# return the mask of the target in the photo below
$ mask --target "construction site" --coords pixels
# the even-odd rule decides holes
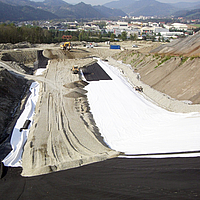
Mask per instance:
[[[188,158],[188,169],[195,168],[195,163],[199,164],[200,149],[199,145],[200,135],[200,89],[199,85],[200,75],[199,65],[200,61],[200,33],[194,35],[171,43],[133,41],[116,42],[112,45],[120,45],[120,49],[111,49],[109,44],[101,43],[96,46],[85,47],[80,43],[52,44],[28,46],[24,48],[3,45],[0,54],[0,79],[1,83],[0,126],[0,158],[2,162],[1,173],[2,181],[8,176],[9,170],[18,169],[17,174],[22,177],[21,182],[23,186],[24,177],[41,177],[45,175],[60,173],[70,170],[78,170],[90,168],[96,163],[102,163],[109,172],[105,177],[112,175],[109,162],[114,162],[115,167],[126,171],[126,167],[138,165],[144,166],[145,162],[152,172],[151,166],[160,165],[159,170],[163,173],[168,165],[174,165],[173,173],[177,163],[181,165],[180,178],[186,161]],[[188,185],[177,185],[180,197],[193,197],[200,195],[197,190],[198,184],[192,189],[187,189]],[[161,185],[154,184],[155,188],[147,189],[154,191],[158,188],[157,197],[165,194],[167,198],[173,197],[172,187],[164,188],[164,178]],[[113,199],[125,199],[125,197],[134,197],[126,189],[131,180],[120,186],[123,195],[113,195]],[[101,194],[99,199],[105,197],[104,189],[100,186]],[[96,200],[99,194],[96,189],[93,196]],[[27,194],[25,189],[21,197],[25,199]],[[14,179],[8,184],[9,188],[13,184]],[[87,199],[87,190],[82,188]],[[193,171],[197,181],[199,176]],[[123,172],[115,172],[122,175],[125,181]],[[74,199],[66,194],[65,198]],[[187,178],[190,184],[194,180]],[[108,191],[108,195],[111,199],[112,195]],[[141,191],[148,191],[142,187]],[[47,186],[49,193],[51,187]],[[36,197],[41,197],[39,192]],[[190,174],[188,170],[185,176]],[[188,196],[184,195],[186,190]],[[134,183],[131,187],[136,187]]]

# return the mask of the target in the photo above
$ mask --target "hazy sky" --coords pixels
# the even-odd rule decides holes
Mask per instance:
[[[76,4],[80,2],[83,2],[87,4],[98,5],[102,5],[109,2],[114,1],[119,1],[117,0],[63,0],[66,1],[68,3],[72,4]],[[195,2],[200,1],[200,0],[157,0],[157,1],[165,3],[170,3],[185,2]],[[45,1],[43,0],[31,0],[34,1]]]
[[[97,5],[101,5],[106,3],[108,2],[115,1],[113,0],[63,0],[67,2],[67,3],[74,4],[81,2],[81,1],[87,4]],[[193,2],[200,1],[200,0],[156,0],[164,3],[169,3],[184,2]]]

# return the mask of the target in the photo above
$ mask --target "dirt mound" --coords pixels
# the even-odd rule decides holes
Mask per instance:
[[[187,38],[176,40],[173,42],[163,45],[162,45],[155,49],[151,51],[151,53],[166,54],[175,55],[192,56],[200,56],[200,32],[197,32],[195,35],[189,36]]]
[[[88,86],[88,83],[82,80],[78,81],[76,81],[71,83],[65,84],[64,87],[69,88],[77,88],[75,87],[84,88],[87,84]]]
[[[84,95],[88,92],[87,91],[81,88],[75,87],[77,88],[75,88],[71,91],[64,95],[66,97],[73,98],[86,97],[86,95]]]
[[[76,59],[74,58],[79,59],[84,58],[90,55],[91,54],[87,51],[82,49],[74,48],[69,51],[58,49],[45,49],[43,53],[43,54],[46,58],[53,59],[57,59],[61,60],[68,59]]]
[[[28,64],[35,62],[37,57],[37,52],[36,50],[33,50],[29,51],[11,51],[3,53],[2,52],[1,59],[1,60],[6,61],[14,61],[19,63]]]
[[[4,44],[0,44],[0,49],[3,50],[13,49],[22,48],[30,48],[35,46],[33,45],[28,42],[19,42],[21,43],[14,44],[8,43]]]

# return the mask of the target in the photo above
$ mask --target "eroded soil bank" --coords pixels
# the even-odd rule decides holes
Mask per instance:
[[[156,90],[166,94],[175,99],[183,101],[188,101],[194,104],[200,104],[200,89],[199,85],[200,75],[200,67],[199,69],[200,62],[200,58],[198,57],[175,56],[169,55],[164,55],[145,53],[147,54],[141,53],[135,53],[135,51],[130,50],[126,50],[117,55],[117,54],[112,58],[121,61],[126,64],[130,64],[131,67],[134,72],[139,73],[139,77],[141,81],[142,81]]]
[[[74,64],[82,67],[93,62],[92,56],[96,56],[107,60],[115,66],[117,62],[111,59],[111,57],[117,60],[121,60],[127,64],[131,64],[131,67],[125,67],[132,72],[128,76],[135,76],[135,72],[139,74],[139,79],[157,90],[177,99],[191,101],[195,104],[199,102],[198,78],[199,74],[197,66],[199,63],[199,57],[190,57],[162,55],[146,53],[145,51],[132,50],[116,51],[110,50],[108,46],[104,46],[92,49],[75,48],[68,52],[62,51],[58,48],[45,48],[43,55],[49,59],[46,73],[39,77],[32,75],[27,77],[27,71],[22,69],[18,64],[13,68],[26,78],[40,82],[41,87],[40,98],[37,106],[34,126],[32,126],[28,140],[24,149],[23,162],[23,176],[31,176],[48,173],[55,171],[81,166],[89,163],[96,162],[117,156],[119,153],[111,150],[104,144],[102,139],[91,114],[87,99],[87,95],[84,89],[84,83],[80,79],[80,75],[72,74],[71,68]],[[29,52],[15,52],[3,55],[6,62],[13,66],[21,62],[26,66],[30,62],[35,62],[36,57],[33,52],[30,57],[23,60],[23,56]],[[18,57],[19,53],[23,55]]]

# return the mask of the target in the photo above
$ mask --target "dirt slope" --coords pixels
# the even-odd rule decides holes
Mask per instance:
[[[198,57],[174,56],[155,53],[146,53],[155,45],[149,44],[148,47],[141,48],[141,52],[138,50],[132,50],[131,46],[123,51],[118,50],[116,51],[110,50],[109,47],[101,47],[87,50],[85,49],[74,49],[68,53],[57,48],[50,49],[46,48],[42,55],[50,59],[47,71],[45,75],[37,77],[33,75],[27,78],[36,80],[41,83],[41,95],[37,106],[34,126],[32,126],[28,140],[24,149],[23,160],[23,176],[29,176],[38,175],[69,168],[81,166],[90,163],[107,159],[118,155],[118,153],[111,150],[104,145],[94,121],[89,111],[89,107],[87,101],[86,92],[78,81],[80,77],[71,73],[71,65],[78,64],[80,68],[92,62],[91,56],[98,56],[102,58],[106,58],[112,56],[117,60],[121,60],[125,63],[131,64],[131,70],[139,73],[143,82],[160,91],[176,99],[183,100],[188,100],[194,103],[200,103],[200,90],[199,85],[200,71],[198,67],[200,60]],[[6,55],[6,58],[14,58],[15,61],[18,55],[13,54]],[[26,72],[23,72],[25,77],[27,77]]]
[[[4,68],[0,66],[0,159],[2,159],[5,154],[9,152],[3,150],[1,145],[7,138],[8,140],[12,131],[12,124],[14,123],[18,116],[21,105],[21,103],[20,103],[25,95],[28,88],[27,85],[27,80],[22,78],[17,77]],[[7,148],[9,148],[6,144]]]
[[[135,72],[140,74],[142,81],[157,90],[168,95],[173,98],[180,100],[185,100],[190,101],[195,104],[200,104],[200,67],[199,69],[200,62],[200,58],[188,57],[184,57],[164,55],[144,54],[139,53],[135,53],[132,51],[125,51],[117,55],[115,55],[114,59],[121,60],[125,63],[130,64]]]
[[[187,38],[176,40],[175,41],[168,44],[163,45],[151,51],[151,53],[167,54],[174,55],[192,56],[200,56],[200,32],[197,32],[195,35],[189,36]]]
[[[76,64],[80,67],[82,67],[94,61],[90,58],[81,59],[83,57],[87,56],[88,52],[76,50],[69,52],[58,50],[45,50],[44,54],[51,59],[48,66],[46,74],[39,80],[41,84],[41,95],[38,102],[34,119],[34,126],[32,126],[29,135],[28,140],[25,146],[23,156],[23,176],[32,176],[72,168],[118,156],[119,153],[108,148],[103,141],[92,117],[87,100],[86,91],[83,89],[86,83],[84,81],[80,81],[78,74],[73,74],[71,70],[72,66]],[[75,57],[80,59],[64,59],[64,58]]]
[[[170,43],[161,45],[153,49],[149,49],[149,52],[145,52],[139,49],[137,53],[135,50],[127,50],[119,54],[114,56],[114,59],[121,60],[125,63],[130,64],[135,72],[140,74],[141,80],[155,89],[161,92],[166,94],[175,99],[183,101],[188,101],[194,104],[200,104],[200,67],[199,69],[200,61],[200,31],[194,35],[183,39],[176,40]]]

